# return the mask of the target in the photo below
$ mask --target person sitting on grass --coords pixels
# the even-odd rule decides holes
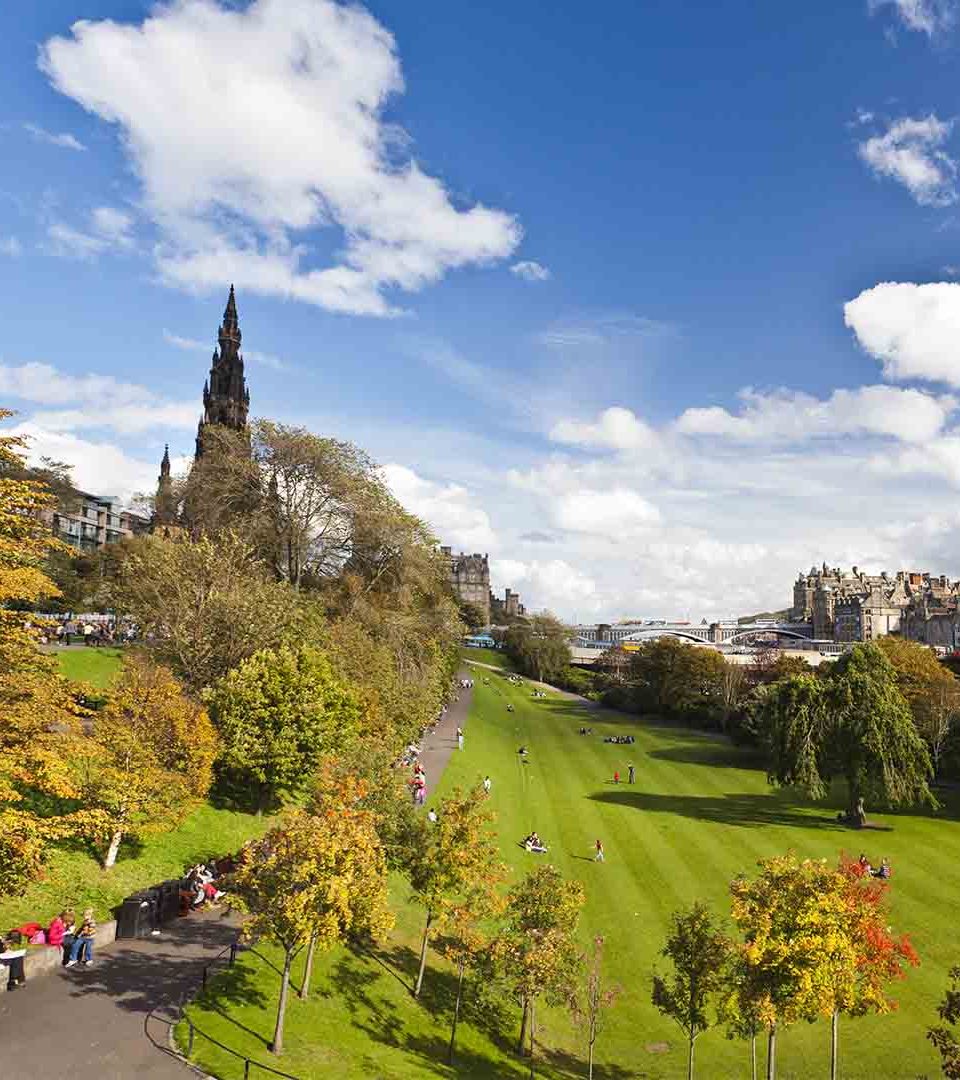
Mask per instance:
[[[888,879],[891,875],[892,871],[888,861],[885,857],[882,858],[880,866],[876,869],[870,871],[873,877],[874,876],[881,879]]]
[[[79,961],[89,967],[93,962],[93,946],[96,930],[96,923],[94,917],[93,909],[88,908],[84,912],[83,921],[71,948],[70,958],[67,963],[67,968],[76,965]]]
[[[547,849],[546,845],[542,843],[536,831],[533,831],[524,841],[524,846],[528,852],[535,853],[546,853]]]
[[[22,936],[19,931],[13,930],[7,936],[5,940],[0,941],[0,962],[8,968],[9,973],[8,978],[7,991],[21,988],[25,984],[24,965],[24,959],[26,952]]]

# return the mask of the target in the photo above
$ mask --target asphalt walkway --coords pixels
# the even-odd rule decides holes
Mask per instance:
[[[452,754],[458,751],[456,732],[458,726],[463,729],[465,740],[464,753],[468,753],[470,741],[467,726],[467,719],[473,694],[472,689],[459,689],[459,700],[450,702],[444,716],[421,741],[421,750],[419,759],[426,773],[428,799],[434,790]],[[474,678],[468,669],[458,672],[457,679]]]
[[[170,1023],[177,1018],[179,1003],[198,991],[203,969],[236,935],[237,921],[216,909],[171,922],[157,938],[117,942],[98,951],[90,968],[80,966],[37,977],[15,992],[0,993],[0,1077],[16,1080],[182,1080],[197,1075],[167,1049]]]

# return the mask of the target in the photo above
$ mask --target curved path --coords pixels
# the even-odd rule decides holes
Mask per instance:
[[[177,1018],[179,1003],[198,991],[204,967],[235,937],[237,922],[216,910],[175,920],[156,938],[117,942],[98,951],[90,968],[75,967],[29,980],[20,991],[0,993],[0,1076],[26,1080],[181,1080],[196,1074],[167,1049],[169,1026]]]

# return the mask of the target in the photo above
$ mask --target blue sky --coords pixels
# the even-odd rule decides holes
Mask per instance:
[[[236,281],[254,412],[357,441],[377,457],[396,493],[454,547],[490,552],[495,582],[567,617],[723,616],[786,603],[795,571],[816,561],[960,573],[954,505],[960,480],[960,233],[957,107],[960,7],[949,0],[715,6],[613,2],[596,11],[547,2],[464,4],[387,1],[349,9],[326,0],[45,3],[0,13],[0,397],[41,452],[72,461],[83,486],[126,495],[152,487],[164,441],[181,458],[190,452],[202,385],[229,282]]]

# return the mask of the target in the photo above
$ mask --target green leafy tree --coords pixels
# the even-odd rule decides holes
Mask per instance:
[[[960,1080],[960,1044],[955,1029],[960,1020],[960,966],[953,966],[949,972],[950,983],[938,1008],[941,1023],[928,1029],[927,1038],[937,1050],[941,1059],[942,1074],[950,1080]]]
[[[425,924],[422,936],[418,972],[412,996],[419,997],[424,979],[428,949],[432,935],[450,911],[485,888],[485,882],[498,880],[502,874],[495,836],[490,830],[493,817],[487,806],[487,797],[481,785],[463,795],[457,788],[438,808],[438,822],[429,824],[422,816],[418,819],[417,835],[412,838],[407,869],[414,902],[425,909]]]
[[[722,716],[724,704],[726,660],[714,650],[685,643],[671,637],[665,636],[645,643],[631,654],[629,681],[632,706],[635,710],[664,716],[681,715]]]
[[[247,845],[231,882],[231,894],[249,915],[241,933],[251,941],[263,936],[278,942],[285,956],[271,1051],[282,1054],[290,971],[295,958],[305,947],[329,949],[350,932],[365,932],[378,939],[392,926],[392,919],[387,906],[386,866],[370,812],[355,808],[362,794],[356,785],[345,784],[338,797],[330,799],[319,817],[296,811],[261,840]]]
[[[523,1011],[517,1050],[522,1054],[526,1041],[529,1048],[531,1078],[534,1074],[534,1055],[537,1001],[543,996],[551,1004],[568,1003],[576,988],[581,960],[575,938],[578,921],[585,899],[583,888],[579,882],[565,880],[557,869],[546,864],[531,872],[508,893],[506,924],[494,943],[493,952],[497,966]]]
[[[607,1012],[614,1006],[622,991],[619,985],[606,983],[603,971],[603,960],[604,938],[598,935],[593,940],[593,946],[581,984],[576,989],[570,1001],[570,1007],[575,1025],[586,1033],[588,1052],[588,1080],[593,1080],[595,1048],[599,1037],[603,1030]]]
[[[552,614],[545,612],[527,618],[524,622],[515,624],[508,629],[505,636],[505,645],[508,652],[522,671],[540,681],[549,681],[569,666],[571,657],[569,632],[564,624]]]
[[[726,966],[730,951],[730,942],[715,925],[709,910],[702,903],[696,903],[687,911],[676,912],[671,916],[672,927],[660,954],[671,961],[673,972],[668,978],[656,973],[653,978],[652,1002],[660,1012],[676,1021],[685,1034],[688,1044],[688,1080],[693,1080],[695,1039],[712,1025],[707,1009],[725,985]]]
[[[241,786],[253,792],[258,814],[273,807],[281,796],[299,791],[309,783],[323,755],[341,746],[359,728],[360,708],[356,694],[336,677],[327,658],[316,649],[283,647],[261,651],[248,658],[219,681],[206,700],[222,742],[220,763]]]
[[[249,541],[232,532],[216,536],[164,538],[157,536],[142,537],[125,544],[113,593],[116,610],[131,617],[139,625],[157,661],[169,667],[193,692],[205,689],[256,652],[299,637],[299,611],[293,591],[275,581],[267,566],[257,556]]]
[[[910,709],[898,687],[895,670],[876,644],[856,645],[836,663],[826,680],[810,675],[795,676],[773,685],[765,699],[763,723],[770,752],[769,778],[773,783],[800,787],[812,798],[824,798],[833,777],[842,777],[847,783],[847,812],[850,821],[856,821],[859,802],[865,796],[894,805],[924,804],[937,805],[928,784],[931,773],[930,755],[913,722]]]

